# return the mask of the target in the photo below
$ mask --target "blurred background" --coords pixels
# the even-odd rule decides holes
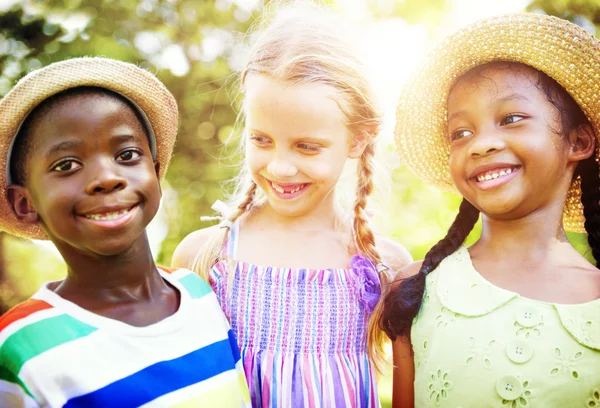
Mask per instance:
[[[105,56],[135,63],[155,73],[166,85],[178,101],[180,112],[180,127],[175,153],[167,174],[160,212],[148,229],[157,263],[169,265],[175,246],[190,232],[211,225],[199,220],[202,215],[212,215],[211,205],[218,199],[225,200],[232,186],[225,182],[238,173],[234,143],[224,144],[234,134],[239,102],[237,74],[243,65],[249,39],[248,30],[269,5],[269,1],[257,0],[0,0],[0,96],[6,94],[20,77],[32,70],[69,57],[88,56]],[[393,238],[407,247],[415,259],[422,259],[428,249],[444,236],[458,208],[459,198],[428,187],[401,166],[393,150],[394,108],[403,82],[431,47],[443,37],[464,25],[486,16],[525,10],[555,15],[578,24],[595,35],[600,21],[600,0],[328,0],[328,4],[357,24],[361,32],[360,49],[379,96],[386,119],[379,143],[378,161],[380,169],[377,190],[371,200],[376,231]],[[44,281],[63,278],[65,267],[58,253],[49,243],[24,241],[0,232],[0,314],[34,293]],[[391,388],[387,375],[380,381],[383,406],[389,405]],[[569,238],[586,254],[585,236],[572,234]],[[477,227],[468,239],[473,242],[481,229]],[[352,198],[354,193],[351,189],[342,193]]]

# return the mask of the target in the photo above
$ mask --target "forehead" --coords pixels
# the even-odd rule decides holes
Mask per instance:
[[[491,100],[504,97],[508,94],[517,94],[536,99],[544,96],[543,92],[538,88],[538,72],[533,68],[522,64],[504,63],[494,63],[479,67],[468,72],[459,78],[451,89],[448,99],[448,107],[450,108],[460,100],[471,97]]]
[[[318,83],[299,83],[295,84],[290,81],[281,81],[265,75],[252,74],[246,79],[244,108],[247,127],[262,131],[272,136],[308,136],[318,134],[325,134],[334,135],[341,132],[347,134],[346,118],[339,104],[340,95],[336,89],[330,86]]]
[[[125,100],[115,94],[92,90],[58,95],[39,106],[32,113],[27,127],[32,147],[42,144],[50,143],[55,139],[59,139],[66,135],[83,139],[87,139],[92,134],[91,130],[107,126],[117,126],[121,123],[145,134],[145,128],[136,110]]]

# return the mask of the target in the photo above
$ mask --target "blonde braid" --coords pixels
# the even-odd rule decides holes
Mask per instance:
[[[367,145],[360,159],[357,171],[358,172],[356,199],[354,209],[354,218],[353,222],[354,230],[359,251],[364,254],[376,265],[380,263],[381,259],[379,253],[376,248],[374,235],[369,225],[368,217],[366,213],[366,208],[368,196],[373,192],[373,184],[372,180],[373,174],[373,167],[372,162],[375,151],[374,140],[371,139]]]
[[[210,270],[220,259],[223,246],[226,242],[227,236],[232,224],[242,215],[252,207],[257,186],[254,181],[250,181],[248,186],[245,191],[243,199],[232,214],[228,216],[224,223],[223,232],[215,235],[213,239],[208,240],[205,246],[199,250],[191,265],[191,269],[201,276],[206,282],[210,282]],[[229,274],[233,277],[233,271]]]
[[[373,190],[373,159],[375,152],[375,144],[372,138],[368,143],[360,158],[357,171],[358,176],[357,183],[357,192],[354,210],[354,228],[356,236],[356,241],[359,251],[364,254],[379,268],[381,261],[380,255],[376,248],[374,234],[370,227],[365,208],[367,203],[367,199]],[[378,315],[381,314],[381,302],[379,302],[370,318],[369,323],[367,341],[367,349],[370,357],[375,367],[379,372],[383,372],[383,365],[385,362],[385,353],[383,346],[387,340],[385,335],[378,325]],[[388,282],[388,276],[384,271],[379,274],[382,296],[387,292]]]

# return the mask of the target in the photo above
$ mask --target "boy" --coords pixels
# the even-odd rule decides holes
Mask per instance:
[[[164,85],[148,72],[133,65],[104,58],[79,58],[56,63],[25,76],[0,103],[0,168],[7,170],[0,173],[0,229],[25,237],[52,240],[68,265],[66,279],[45,284],[35,295],[0,318],[0,407],[157,407],[194,406],[237,407],[250,406],[236,341],[209,285],[188,270],[161,270],[154,264],[145,229],[158,210],[161,192],[159,183],[165,173],[176,136],[178,116],[176,102]]]

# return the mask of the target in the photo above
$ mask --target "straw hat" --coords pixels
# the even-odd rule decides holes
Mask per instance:
[[[488,18],[466,27],[446,39],[433,50],[424,66],[409,79],[401,97],[397,112],[395,136],[398,151],[403,162],[418,176],[427,182],[447,191],[457,192],[449,172],[449,139],[447,135],[447,99],[450,90],[459,77],[474,67],[493,61],[509,61],[523,63],[543,72],[558,82],[573,98],[585,113],[593,128],[596,137],[600,137],[600,43],[590,34],[578,26],[559,18],[530,13],[519,13]],[[579,180],[575,180],[569,191],[563,217],[564,228],[570,231],[585,232],[583,210]]]
[[[51,96],[67,89],[83,86],[91,86],[105,88],[121,95],[129,100],[137,107],[145,121],[149,133],[152,155],[160,164],[160,180],[164,176],[172,153],[178,126],[178,111],[175,99],[165,86],[151,73],[132,64],[105,58],[77,58],[55,63],[30,73],[21,79],[14,87],[0,102],[0,169],[6,169],[0,172],[0,229],[18,236],[36,239],[47,239],[45,232],[39,226],[25,224],[17,220],[7,199],[7,186],[10,181],[10,156],[12,145],[22,123],[29,113],[40,103]]]

